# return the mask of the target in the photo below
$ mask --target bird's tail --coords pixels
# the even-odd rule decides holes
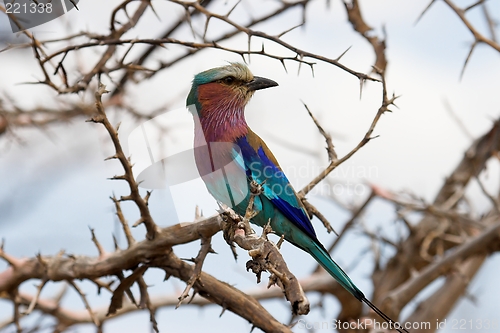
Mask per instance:
[[[370,301],[366,298],[360,289],[359,290],[349,277],[343,270],[331,257],[326,249],[318,242],[314,242],[314,246],[308,249],[308,251],[323,268],[342,286],[360,301],[366,304],[376,313],[388,323],[390,324],[390,328],[396,330],[401,333],[409,333],[406,329],[393,320],[378,308]]]
[[[362,301],[366,304],[376,313],[388,323],[389,323],[391,329],[393,329],[401,333],[409,333],[409,331],[401,326],[399,323],[394,321],[387,315],[378,308],[366,298],[365,297]]]
[[[355,297],[362,302],[365,297],[361,290],[358,289],[349,277],[337,263],[331,258],[326,249],[322,245],[317,242],[314,242],[314,246],[308,249],[310,253],[319,264],[341,285]]]

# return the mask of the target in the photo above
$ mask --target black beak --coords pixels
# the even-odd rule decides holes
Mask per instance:
[[[272,80],[266,78],[255,76],[254,75],[254,79],[246,84],[247,87],[249,91],[254,91],[271,87],[278,86],[278,85],[279,84]]]

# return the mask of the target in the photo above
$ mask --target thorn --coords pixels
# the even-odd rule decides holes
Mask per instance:
[[[112,235],[114,244],[115,250],[116,251],[120,250],[116,236],[114,234]]]
[[[205,24],[204,30],[202,38],[203,41],[206,41],[206,35],[208,30],[208,26],[211,18],[211,16],[208,16],[206,21]]]
[[[240,53],[240,57],[241,56],[244,63],[247,64],[247,62],[245,58],[243,53]]]
[[[144,196],[144,200],[146,204],[147,206],[148,204],[148,202],[151,195],[152,191],[147,191],[147,193],[145,197]]]
[[[414,25],[416,25],[420,20],[423,16],[425,14],[435,1],[436,0],[431,0],[431,2],[429,4],[419,16],[415,22]]]
[[[252,35],[248,35],[248,61],[249,65],[251,61],[250,55],[251,49],[251,39]]]
[[[42,266],[47,267],[48,262],[43,258],[40,252],[39,251],[36,255],[36,257],[38,261]]]
[[[288,74],[288,72],[285,64],[284,59],[280,59],[280,61],[286,73]],[[300,64],[299,65],[300,67]]]
[[[460,76],[459,80],[461,81],[463,77],[466,67],[477,44],[477,39],[472,45],[470,50],[464,63],[462,70],[460,74]]]
[[[195,289],[193,289],[193,293],[190,299],[187,303],[188,304],[190,304],[193,300],[197,293]]]
[[[235,262],[237,262],[237,258],[238,256],[236,248],[234,245],[235,244],[232,244],[230,245],[231,249]]]
[[[241,2],[243,0],[239,0],[229,11],[226,15],[226,17],[230,17],[229,16],[233,11]]]
[[[104,255],[105,254],[105,250],[104,249],[98,240],[95,234],[95,233],[94,229],[89,226],[89,229],[91,233],[91,239],[96,247],[97,247],[98,252],[100,257]]]
[[[191,262],[196,263],[196,259],[192,257],[193,258],[179,258],[182,260]]]
[[[364,79],[360,79],[360,101],[362,98],[362,94],[364,82],[365,81]]]
[[[161,19],[154,8],[151,1],[150,0],[149,5],[151,8],[151,9],[159,21],[161,22]]]
[[[341,58],[351,49],[352,45],[350,46],[336,59],[335,59],[337,62],[340,61]]]
[[[98,123],[102,123],[102,121],[96,117],[92,117],[84,121],[87,122]]]
[[[284,35],[299,27],[304,25],[305,21],[303,21],[303,22],[284,31],[275,37],[280,38]]]
[[[129,201],[133,200],[131,196],[132,195],[128,195],[126,196],[122,196],[120,197],[120,201]]]
[[[302,6],[302,10],[303,20],[305,23],[306,19],[306,13],[307,5],[310,3],[307,1],[303,1],[299,4]]]
[[[139,220],[135,222],[135,223],[131,226],[135,228],[136,227],[142,223],[144,222],[143,218],[140,218]]]
[[[222,317],[222,316],[226,310],[226,305],[227,304],[223,303],[222,308],[222,310],[219,316],[219,318]]]
[[[279,250],[280,249],[281,249],[282,244],[283,244],[285,239],[284,235],[282,235],[279,240],[277,244],[276,244]]]
[[[192,35],[195,40],[196,38],[196,34],[194,28],[192,24],[191,17],[190,13],[187,7],[185,7],[186,13],[185,11],[186,16],[186,20],[188,23],[191,29]],[[209,17],[208,16],[207,21],[211,18]]]
[[[182,296],[178,297],[178,302],[176,306],[175,305],[175,309],[178,309],[181,305],[183,300],[188,296],[190,295],[180,295]]]
[[[116,154],[111,156],[110,156],[104,159],[104,161],[110,160],[113,159],[117,159],[118,157]]]
[[[271,219],[269,219],[267,223],[264,227],[262,231],[262,233],[261,237],[267,240],[268,240],[267,235],[274,232],[271,226]]]

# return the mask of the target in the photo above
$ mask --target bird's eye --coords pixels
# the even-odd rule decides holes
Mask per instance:
[[[230,84],[234,83],[235,79],[234,77],[230,76],[223,78],[223,82],[226,84],[230,85]]]

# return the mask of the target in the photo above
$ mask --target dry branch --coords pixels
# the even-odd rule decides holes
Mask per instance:
[[[458,261],[462,261],[481,252],[487,251],[491,244],[500,242],[500,223],[496,223],[486,229],[479,235],[465,242],[461,245],[452,250],[442,258],[437,259],[436,261],[423,269],[415,276],[391,292],[384,301],[384,306],[391,309],[391,313],[397,313],[412,299],[423,289],[438,277],[448,272]]]
[[[358,144],[349,152],[341,158],[333,160],[326,168],[298,193],[299,195],[304,196],[308,193],[317,185],[323,180],[338,166],[346,161],[364,146],[371,140],[373,139],[372,134],[376,126],[382,115],[386,112],[390,112],[389,106],[394,105],[394,101],[398,98],[394,95],[390,98],[388,97],[386,85],[384,77],[382,75],[382,103],[374,117],[370,126],[364,136]]]
[[[124,170],[124,175],[112,177],[115,179],[121,179],[126,180],[131,191],[129,195],[121,197],[120,201],[126,201],[131,200],[135,202],[140,212],[141,218],[135,225],[142,223],[145,225],[147,232],[147,238],[151,240],[155,238],[158,232],[158,228],[150,214],[146,200],[139,194],[139,187],[133,176],[132,165],[129,160],[125,155],[118,137],[118,130],[112,126],[107,117],[102,102],[102,95],[107,92],[105,86],[101,84],[95,95],[96,99],[96,107],[98,114],[90,119],[89,121],[102,124],[106,129],[113,143],[115,150],[115,154],[107,159],[118,159],[120,162]]]
[[[225,218],[224,235],[228,244],[236,243],[242,248],[247,250],[252,259],[246,263],[247,270],[251,270],[257,277],[257,284],[261,281],[261,273],[266,271],[270,273],[268,288],[276,283],[282,290],[286,298],[290,302],[293,315],[300,315],[309,313],[310,307],[309,302],[295,276],[290,271],[279,250],[280,244],[276,245],[267,238],[267,234],[273,232],[269,224],[264,228],[262,236],[258,236],[250,229],[246,225],[250,217],[253,213],[253,200],[254,196],[252,196],[248,207],[246,216],[242,218],[233,211],[227,207],[223,207],[224,210],[223,214]]]
[[[359,4],[358,0],[354,0],[350,3],[344,0],[344,4],[347,12],[349,21],[352,25],[354,29],[370,43],[374,51],[376,58],[374,65],[375,71],[382,73],[386,73],[387,61],[385,51],[386,47],[385,40],[378,37],[370,35],[372,28],[367,24],[363,18]]]
[[[456,303],[464,294],[471,281],[486,259],[487,253],[481,253],[469,257],[454,268],[447,275],[443,286],[437,290],[430,296],[418,305],[416,309],[407,320],[410,322],[424,322],[430,319],[440,321],[447,317],[448,313],[452,310]],[[430,331],[421,331],[414,333],[427,332],[434,332],[434,330]]]
[[[500,125],[498,120],[487,133],[473,142],[456,168],[446,180],[433,203],[425,216],[417,225],[412,227],[413,231],[409,237],[399,245],[399,251],[397,255],[390,259],[385,269],[376,271],[373,276],[375,287],[374,298],[382,300],[390,293],[391,297],[383,305],[384,310],[397,311],[398,306],[403,306],[414,296],[439,276],[447,273],[453,264],[457,265],[456,260],[467,260],[470,256],[499,250],[495,247],[491,247],[491,243],[498,244],[498,231],[491,231],[498,227],[498,216],[494,213],[487,215],[483,222],[467,223],[467,217],[463,218],[455,210],[457,204],[462,197],[466,184],[483,170],[488,160],[498,151],[500,143]],[[441,308],[436,316],[426,311],[428,321],[443,320],[451,307]],[[481,231],[481,236],[465,239],[457,243],[455,236],[474,235]],[[456,293],[466,287],[454,284],[454,291],[450,295],[450,299],[456,299]],[[436,261],[431,263],[427,260],[440,252],[445,254],[441,260],[438,256]],[[418,308],[414,315],[421,319],[423,314]],[[467,274],[472,277],[475,270],[467,270]],[[480,262],[471,260],[471,268]],[[426,256],[422,257],[421,253],[424,247]],[[466,223],[452,223],[456,221],[463,221]],[[439,234],[435,234],[437,230],[441,230]],[[485,224],[490,227],[484,229]]]
[[[40,258],[15,258],[0,250],[0,257],[9,259],[10,267],[0,273],[0,293],[7,292],[16,288],[23,282],[33,278],[42,280],[46,278],[51,281],[58,281],[80,279],[96,279],[103,276],[112,275],[124,270],[129,270],[146,262],[152,258],[163,257],[173,246],[191,242],[200,238],[200,236],[209,237],[220,231],[222,219],[217,215],[192,223],[182,223],[161,229],[153,240],[144,240],[136,243],[126,249],[110,253],[104,257],[75,256],[71,255],[61,256],[40,256]]]

